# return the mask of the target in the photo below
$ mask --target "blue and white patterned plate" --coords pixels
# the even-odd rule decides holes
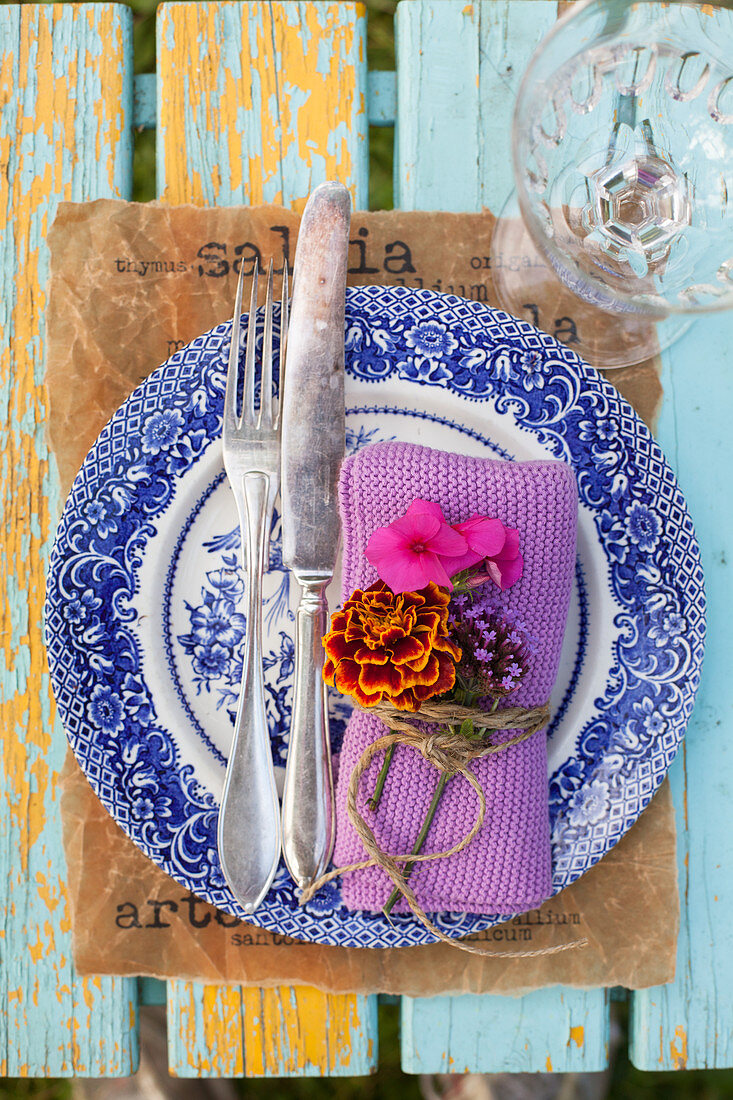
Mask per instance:
[[[667,772],[689,719],[700,673],[705,613],[702,572],[693,527],[674,477],[646,427],[616,391],[566,347],[522,321],[477,303],[420,290],[372,287],[349,290],[347,297],[347,443],[351,450],[380,439],[398,438],[465,453],[521,459],[555,457],[571,463],[578,477],[580,509],[576,580],[553,709],[549,748],[554,890],[559,892],[597,862],[634,823]],[[235,506],[222,469],[219,439],[230,325],[223,324],[184,347],[137,389],[106,425],[76,478],[61,520],[51,558],[46,611],[47,644],[55,696],[70,742],[93,788],[120,826],[151,859],[182,885],[230,914],[242,915],[222,876],[216,850],[217,815],[241,667],[243,579]],[[278,933],[329,944],[382,947],[430,942],[432,936],[413,918],[348,912],[334,883],[301,909],[283,866],[255,921]],[[279,521],[276,516],[265,609],[267,695],[274,757],[281,773],[286,755],[293,657],[292,624],[295,595],[279,555]],[[441,913],[435,923],[450,936],[462,936],[495,924],[500,916]],[[335,749],[349,711],[344,699],[333,698]]]

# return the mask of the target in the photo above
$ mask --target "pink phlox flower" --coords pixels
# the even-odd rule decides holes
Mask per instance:
[[[445,563],[451,576],[476,564],[487,558],[493,558],[502,551],[506,540],[506,529],[499,519],[474,514],[469,520],[453,525],[453,529],[465,536],[468,547],[467,552],[460,558]]]
[[[502,591],[507,590],[523,576],[523,557],[519,549],[519,530],[507,528],[505,545],[499,555],[485,561],[485,566],[491,577]]]
[[[499,553],[484,559],[481,570],[467,582],[469,587],[477,587],[489,580],[493,581],[503,592],[518,581],[523,576],[523,557],[519,549],[519,533],[517,529],[504,528],[506,537],[504,544]]]
[[[467,539],[448,525],[439,506],[429,501],[416,500],[410,506],[404,516],[385,527],[376,530],[367,542],[366,557],[377,570],[379,577],[396,593],[420,590],[431,581],[442,587],[452,588],[446,564],[466,554]]]
[[[429,514],[434,516],[439,519],[442,523],[447,523],[441,508],[437,503],[417,498],[410,505],[405,513],[405,517],[411,516],[417,514]]]

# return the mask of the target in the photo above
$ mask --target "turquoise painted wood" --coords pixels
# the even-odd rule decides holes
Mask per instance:
[[[158,1006],[165,1005],[167,998],[167,983],[162,980],[146,977],[142,977],[138,979],[138,996],[140,1005],[153,1006]]]
[[[733,874],[733,839],[730,826],[733,797],[733,745],[729,734],[733,721],[733,587],[729,573],[733,556],[733,508],[731,504],[730,473],[733,466],[733,317],[730,312],[699,319],[682,339],[664,354],[664,402],[658,430],[659,440],[678,477],[693,516],[702,551],[708,606],[708,635],[701,688],[682,752],[670,771],[677,816],[681,922],[675,983],[633,995],[630,1058],[641,1070],[716,1068],[733,1066]]]
[[[44,575],[54,523],[60,507],[57,478],[44,441],[43,320],[48,269],[47,233],[60,199],[84,200],[129,195],[131,179],[131,12],[123,6],[100,4],[76,9],[69,5],[6,6],[0,10],[0,208],[0,258],[4,288],[0,300],[0,444],[3,523],[0,527],[0,555],[3,590],[0,612],[0,706],[2,714],[0,789],[0,880],[5,884],[0,905],[0,1003],[0,1075],[118,1075],[132,1072],[137,1064],[136,984],[133,980],[78,978],[73,970],[57,786],[67,744],[51,704],[40,625]]]
[[[607,992],[545,989],[518,998],[468,995],[427,999],[402,998],[402,1069],[409,1073],[508,1073],[531,1072],[591,1072],[603,1070],[608,1062],[609,1020]]]
[[[480,48],[478,161],[481,205],[488,208],[498,216],[513,188],[510,130],[515,97],[529,58],[556,20],[557,5],[549,0],[513,0],[509,3],[481,3],[479,7],[479,36]]]
[[[477,160],[479,104],[479,36],[474,4],[462,4],[447,0],[425,3],[421,0],[399,3],[396,14],[395,31],[397,65],[397,108],[394,195],[396,208],[429,210],[466,211],[481,209],[481,190],[476,166]]]
[[[155,73],[145,73],[134,76],[133,95],[133,126],[137,129],[154,129],[156,124],[156,106],[157,82]]]
[[[397,9],[396,34],[398,81],[396,184],[399,180],[399,204],[402,208],[474,211],[486,206],[499,214],[511,191],[510,150],[511,115],[518,81],[535,46],[557,17],[557,5],[549,0],[489,0],[467,4],[457,0],[404,0]],[[516,1000],[499,997],[441,997],[414,1001],[403,999],[402,1065],[407,1072],[453,1072],[542,1070],[601,1069],[606,1065],[609,1016],[606,991],[548,990]],[[578,1047],[568,1042],[569,1020],[584,1028],[584,1043]]]
[[[498,215],[512,190],[510,126],[514,100],[528,58],[557,18],[557,4],[552,0],[482,0],[469,4],[456,0],[404,0],[397,8],[396,25],[398,92],[395,179],[395,205],[404,209],[474,211],[487,207]]]
[[[368,73],[368,121],[370,125],[379,126],[393,126],[395,122],[397,98],[397,92],[396,73],[389,71],[376,71]]]

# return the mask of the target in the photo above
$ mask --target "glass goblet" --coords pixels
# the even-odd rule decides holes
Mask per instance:
[[[516,98],[512,135],[512,151],[519,219],[507,207],[498,222],[493,251],[496,257],[523,256],[525,263],[493,263],[502,304],[516,315],[555,295],[564,310],[575,308],[576,349],[598,367],[622,366],[643,360],[676,338],[694,314],[733,307],[733,13],[723,4],[699,4],[681,0],[580,0],[562,17],[532,57]]]

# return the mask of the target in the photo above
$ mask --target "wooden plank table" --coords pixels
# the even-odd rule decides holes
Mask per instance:
[[[134,979],[78,978],[73,970],[56,786],[66,744],[52,704],[41,634],[44,573],[60,500],[54,465],[44,443],[43,326],[48,259],[45,237],[59,201],[131,196],[133,124],[152,116],[151,77],[132,82],[131,11],[120,4],[7,5],[0,10],[0,191],[3,205],[0,361],[3,603],[1,695],[3,718],[0,831],[5,890],[0,937],[3,1010],[0,1020],[0,1075],[122,1076],[135,1070],[139,988]],[[402,0],[396,19],[397,76],[367,73],[363,4],[292,3],[168,3],[158,9],[157,191],[165,201],[216,204],[275,202],[300,208],[312,187],[329,177],[349,184],[357,208],[368,205],[368,121],[396,126],[395,195],[403,209],[499,210],[511,187],[508,149],[511,103],[528,55],[558,14],[555,0]],[[678,819],[683,916],[676,982],[632,996],[631,1058],[642,1069],[731,1066],[733,934],[726,920],[733,894],[727,821],[733,752],[725,740],[731,705],[731,587],[726,581],[731,525],[725,482],[731,462],[733,318],[723,315],[697,324],[663,358],[665,399],[659,434],[696,518],[708,584],[710,639],[700,698],[685,746],[671,771]],[[377,1065],[376,997],[330,996],[300,986],[267,991],[169,982],[167,992],[171,1073],[194,1076],[364,1074]],[[609,992],[549,989],[518,999],[496,997],[402,999],[403,1066],[407,1072],[597,1070],[608,1060]]]

